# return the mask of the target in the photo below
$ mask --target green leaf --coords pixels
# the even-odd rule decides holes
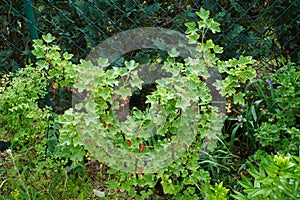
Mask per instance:
[[[78,92],[83,92],[86,88],[86,84],[88,84],[83,81],[80,81],[76,83],[75,82],[74,87],[78,89]]]
[[[223,48],[218,45],[217,45],[213,47],[213,51],[217,54],[223,53]]]
[[[131,96],[131,89],[130,88],[126,88],[124,86],[120,87],[117,91],[116,89],[116,94],[121,95],[122,98],[124,99],[129,96]]]
[[[254,105],[253,105],[250,107],[253,118],[255,122],[257,121],[257,117],[256,112]]]
[[[254,61],[251,56],[245,56],[247,57],[243,56],[240,56],[238,62],[239,60],[239,64],[241,65],[252,64],[254,63]]]
[[[132,87],[136,87],[140,89],[141,90],[142,89],[142,85],[144,81],[140,79],[137,75],[133,75],[129,76],[131,77],[130,83]]]
[[[47,43],[51,43],[55,38],[56,37],[52,36],[49,32],[47,35],[42,35],[43,40]]]
[[[131,71],[135,69],[138,65],[139,64],[134,62],[136,61],[132,60],[129,60],[131,61],[126,61],[124,62],[127,69]]]
[[[187,30],[185,33],[187,34],[191,34],[192,32],[192,34],[197,32],[198,30],[196,26],[196,23],[194,22],[187,22],[189,23],[185,23],[185,27],[186,25],[188,29]]]
[[[140,192],[141,194],[142,199],[148,199],[150,196],[151,194],[152,196],[153,192],[152,190],[148,190],[146,193],[146,191],[142,191]]]
[[[213,23],[213,19],[207,18],[209,19],[205,19],[203,20],[206,25],[206,27],[210,28],[212,23]]]
[[[237,59],[233,58],[234,59],[229,59],[229,64],[232,66],[237,66],[239,63]]]
[[[190,100],[186,98],[181,98],[179,99],[178,99],[175,106],[177,108],[181,108],[184,112],[189,105],[190,107]]]
[[[168,50],[168,53],[170,57],[178,57],[180,53],[180,52],[177,51],[176,48],[173,47],[171,50]]]
[[[34,46],[35,47],[39,47],[43,46],[44,42],[43,44],[43,40],[39,39],[36,39],[32,41],[34,41],[33,47]]]
[[[198,39],[199,39],[200,35],[196,33],[192,33],[192,34],[187,35],[188,40],[189,38],[189,43],[192,44],[193,44],[197,43]]]
[[[111,95],[111,91],[112,91],[111,87],[102,87],[100,90],[100,94],[104,100],[108,100],[108,99]]]
[[[94,112],[95,114],[96,110],[97,104],[92,102],[87,102],[84,107],[85,107],[88,112]]]
[[[61,61],[60,57],[61,57],[60,53],[55,50],[51,49],[46,55],[46,57],[57,62],[56,63],[58,66]]]
[[[257,196],[262,195],[265,197],[266,197],[265,195],[270,193],[272,192],[272,188],[270,187],[266,188],[257,188],[245,189],[244,191],[253,197]]]
[[[234,104],[238,104],[243,105],[245,102],[244,98],[245,94],[241,92],[238,92],[238,93],[234,95]]]
[[[95,125],[99,123],[99,116],[94,112],[90,112],[86,115],[85,115],[84,119],[86,127],[87,126],[88,126],[92,123]]]
[[[108,189],[113,190],[119,189],[118,188],[119,186],[119,182],[115,180],[111,179],[107,181],[108,185]]]
[[[209,29],[210,27],[210,29],[213,33],[220,32],[220,27],[219,29],[220,24],[218,22],[212,21],[210,24]]]
[[[223,81],[219,80],[216,80],[212,85],[216,87],[216,90],[219,90],[221,95],[224,96],[226,95],[226,90],[225,92]]]
[[[127,181],[121,184],[121,186],[122,190],[129,191],[133,189],[132,185],[131,187],[131,182]]]
[[[207,40],[207,42],[202,46],[206,49],[210,49],[214,48],[215,45],[214,44],[212,40]]]
[[[70,53],[66,52],[63,54],[64,59],[66,60],[70,60],[73,56],[73,54],[68,54]]]
[[[245,177],[247,176],[241,175],[242,179],[242,181],[238,181],[240,185],[241,185],[245,188],[252,188],[253,186],[251,182],[249,182],[251,181],[247,179],[249,178]]]
[[[250,200],[250,199],[246,197],[241,193],[236,191],[234,192],[238,195],[229,195],[235,198],[233,199],[240,200]]]
[[[206,25],[204,21],[199,21],[197,22],[198,26],[199,29],[206,28]]]
[[[164,193],[167,194],[172,194],[176,193],[176,191],[173,184],[172,183],[170,179],[166,181],[161,181],[161,184],[163,188]]]
[[[128,69],[127,69],[124,67],[113,67],[113,70],[108,70],[107,69],[106,74],[109,79],[111,78],[114,79],[119,76],[124,76],[128,74]]]
[[[35,55],[37,59],[44,58],[44,54],[45,56],[44,51],[42,48],[36,48],[32,51],[33,55]]]
[[[70,159],[76,161],[74,160],[82,161],[84,157],[85,153],[85,152],[82,148],[81,146],[72,146],[71,148],[70,146],[70,150],[72,153]]]
[[[61,48],[57,45],[53,45],[52,44],[51,49],[57,51],[61,50]]]
[[[100,67],[104,67],[103,68],[108,66],[111,64],[109,63],[107,58],[102,58],[100,57],[97,59],[97,63]]]
[[[207,11],[201,7],[200,9],[201,10],[195,13],[200,17],[200,18],[204,20],[204,19],[208,19],[209,15],[209,11]]]
[[[250,175],[254,177],[256,179],[264,178],[266,176],[260,173],[255,169],[253,167],[253,169],[248,171]]]
[[[47,61],[40,59],[42,60],[38,60],[36,63],[37,69],[39,71],[45,70],[49,70],[49,63]]]
[[[152,174],[145,174],[143,178],[144,181],[145,179],[145,185],[147,185],[151,188],[155,186],[154,175]]]

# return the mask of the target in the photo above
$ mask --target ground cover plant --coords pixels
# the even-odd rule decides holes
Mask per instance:
[[[136,70],[139,64],[133,60],[123,61],[123,67],[112,67],[107,70],[100,70],[95,73],[93,81],[82,84],[80,80],[90,76],[89,70],[96,68],[91,62],[82,60],[78,63],[71,62],[73,55],[61,50],[58,45],[53,44],[55,38],[50,34],[45,35],[39,40],[35,40],[32,53],[36,57],[35,61],[13,74],[1,74],[0,97],[0,129],[2,139],[11,141],[11,148],[1,154],[0,189],[2,199],[185,199],[287,199],[299,199],[300,193],[298,185],[300,181],[299,159],[300,138],[299,107],[300,68],[295,64],[281,58],[281,68],[273,74],[264,74],[261,80],[255,79],[256,75],[254,68],[255,62],[249,55],[227,60],[219,60],[224,50],[207,37],[206,32],[216,33],[220,31],[219,24],[210,17],[208,11],[201,9],[196,13],[199,21],[186,23],[186,34],[190,43],[195,45],[196,51],[195,58],[181,59],[176,49],[171,49],[163,60],[163,68],[173,76],[157,81],[156,86],[150,86],[143,109],[132,107],[130,117],[128,117],[126,134],[120,130],[120,126],[112,110],[121,108],[130,103],[128,99],[132,92],[143,90],[143,80],[137,76]],[[133,172],[126,172],[109,166],[105,159],[105,148],[109,148],[108,144],[97,143],[106,136],[111,145],[135,153],[148,154],[154,149],[163,148],[168,141],[175,138],[177,134],[181,134],[182,143],[175,143],[183,154],[162,170],[158,170],[153,173],[145,173],[149,170],[155,168],[155,161],[145,159],[142,166],[137,167]],[[209,68],[215,66],[224,77],[217,81],[213,84],[226,100],[227,117],[223,130],[216,134],[212,134],[209,124],[219,122],[214,114],[217,109],[210,104],[211,96],[205,81],[210,78]],[[71,96],[88,88],[95,89],[92,84],[97,84],[97,89],[90,94],[91,102],[83,102],[71,109]],[[155,137],[140,137],[129,131],[136,131],[136,121],[139,126],[147,127],[143,131],[156,126],[159,131]],[[185,134],[189,130],[196,134],[190,146],[185,146],[191,137]],[[109,65],[108,60],[100,57],[97,64],[103,67]],[[82,134],[79,127],[89,125],[86,134]],[[182,123],[190,119],[197,120],[193,125]],[[88,111],[84,114],[73,112],[84,108]],[[212,151],[203,151],[204,144]],[[97,152],[93,149],[96,145],[101,146]],[[89,133],[94,131],[100,132],[96,136]],[[157,107],[162,108],[160,113],[155,112]],[[90,146],[85,143],[94,144]]]

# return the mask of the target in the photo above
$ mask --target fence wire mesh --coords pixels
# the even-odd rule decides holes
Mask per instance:
[[[142,0],[64,0],[60,1],[46,0],[27,1],[1,0],[0,7],[0,60],[2,72],[12,71],[25,65],[28,61],[33,58],[30,52],[33,37],[30,33],[35,26],[29,18],[25,10],[32,4],[38,37],[49,32],[57,38],[56,42],[64,50],[74,54],[76,59],[85,58],[92,48],[107,38],[119,32],[140,27],[162,27],[177,30],[184,33],[185,29],[184,22],[197,21],[197,17],[194,12],[202,7],[210,11],[215,20],[220,23],[222,32],[217,35],[208,35],[218,44],[224,47],[224,59],[238,56],[242,54],[249,55],[264,62],[276,61],[281,55],[295,62],[300,63],[299,47],[300,43],[299,13],[300,9],[300,0],[252,0],[248,1],[228,0],[188,0],[184,1],[176,0],[163,1],[159,0],[146,1]]]

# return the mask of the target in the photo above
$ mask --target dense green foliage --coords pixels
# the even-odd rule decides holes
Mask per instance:
[[[250,164],[250,168],[248,171],[251,176],[254,177],[254,184],[246,177],[242,174],[242,180],[238,182],[243,186],[244,190],[243,191],[248,195],[244,195],[237,191],[237,195],[231,195],[239,200],[250,199],[300,199],[300,191],[299,187],[300,177],[300,172],[299,157],[288,156],[274,155],[276,156],[267,155],[263,152],[257,152],[255,156],[252,158],[259,166],[258,168],[252,164]]]
[[[1,199],[95,199],[104,195],[106,199],[120,198],[133,199],[159,198],[178,199],[256,199],[260,198],[275,199],[286,198],[295,199],[299,198],[299,148],[300,144],[299,105],[300,70],[298,65],[281,59],[282,68],[272,75],[263,74],[263,80],[255,79],[256,75],[253,67],[257,62],[249,56],[240,56],[236,58],[224,59],[227,51],[209,39],[211,33],[221,32],[220,24],[210,17],[210,13],[201,8],[195,15],[194,22],[185,23],[187,38],[196,48],[195,58],[181,59],[176,49],[170,49],[167,56],[163,59],[162,68],[171,74],[171,77],[160,79],[152,93],[147,95],[147,103],[152,105],[142,110],[133,108],[125,124],[128,128],[125,133],[120,130],[120,125],[113,111],[129,103],[127,98],[135,91],[141,90],[143,81],[137,74],[138,63],[133,60],[123,62],[121,67],[112,67],[107,70],[95,70],[93,63],[82,60],[78,61],[79,56],[66,52],[64,48],[54,44],[55,38],[51,34],[43,35],[41,39],[35,40],[32,52],[37,59],[14,73],[2,75],[0,84],[0,130],[3,138],[12,141],[12,147],[1,155],[0,183]],[[127,172],[113,165],[104,152],[111,146],[129,152],[147,155],[153,149],[163,148],[172,139],[181,156],[164,168],[153,173],[146,173],[151,169],[158,167],[154,160],[145,160],[143,167],[139,166],[135,171]],[[222,133],[212,134],[209,124],[219,122],[214,112],[216,108],[210,104],[211,97],[205,81],[211,76],[209,69],[214,66],[224,75],[223,79],[216,81],[214,85],[226,99],[227,119]],[[70,101],[70,96],[85,89],[93,91],[88,97],[90,101],[77,104],[74,108],[70,108],[70,102],[61,109],[58,100]],[[143,126],[142,132],[156,126],[160,128],[157,136],[153,137],[137,135],[137,127]],[[110,65],[106,58],[98,58],[98,64],[103,67]],[[86,35],[86,40],[92,43],[94,34]],[[153,14],[164,3],[152,7]],[[74,2],[78,8],[82,6],[79,0]],[[126,158],[129,166],[134,161]],[[188,130],[194,133],[194,138],[189,135]],[[84,108],[87,112],[75,112]],[[152,63],[158,62],[149,56]],[[195,122],[187,125],[186,120]],[[92,80],[90,70],[94,71]],[[122,156],[124,151],[117,151]],[[161,112],[156,113],[158,106]],[[202,144],[206,145],[205,152]],[[180,133],[180,140],[176,136]]]

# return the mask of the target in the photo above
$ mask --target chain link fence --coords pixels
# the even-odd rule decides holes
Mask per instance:
[[[194,13],[202,7],[210,11],[215,20],[220,23],[222,32],[217,35],[207,35],[217,44],[224,47],[224,59],[238,56],[242,54],[250,55],[264,63],[271,63],[275,65],[279,57],[283,56],[299,64],[300,60],[299,48],[300,42],[299,14],[300,8],[300,0],[251,0],[247,1],[229,0],[198,0],[194,1],[188,0],[184,1],[176,0],[163,1],[159,0],[73,0],[36,0],[32,2],[28,0],[21,1],[11,0],[0,0],[0,66],[2,72],[13,71],[34,59],[30,52],[33,39],[39,38],[44,34],[50,33],[56,37],[56,43],[64,50],[74,54],[75,59],[85,58],[92,48],[104,40],[119,32],[140,27],[162,27],[176,30],[184,33],[186,29],[184,23],[199,20]]]

